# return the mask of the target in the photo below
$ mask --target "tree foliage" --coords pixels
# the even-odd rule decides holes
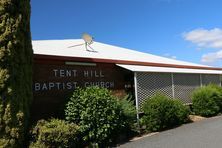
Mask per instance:
[[[32,96],[32,55],[33,53],[31,44],[30,23],[30,0],[1,0],[0,3],[0,147],[15,147],[21,145],[24,138],[24,132],[27,126],[27,120],[29,107]]]

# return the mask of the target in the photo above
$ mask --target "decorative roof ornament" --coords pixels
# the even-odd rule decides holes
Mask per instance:
[[[85,45],[86,51],[95,52],[97,52],[89,45],[93,44],[94,41],[93,40],[94,38],[90,35],[86,33],[83,33],[82,35],[82,39],[83,39],[85,43],[79,44],[72,46],[67,47],[69,48],[79,46]],[[88,48],[88,47],[91,49],[90,51]]]

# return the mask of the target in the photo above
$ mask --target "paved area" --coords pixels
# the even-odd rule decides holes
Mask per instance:
[[[122,145],[120,145],[120,148],[222,148],[222,116],[218,116],[209,119],[205,119],[201,121],[193,123],[183,125],[177,128],[166,131],[147,137],[131,142],[126,143]]]

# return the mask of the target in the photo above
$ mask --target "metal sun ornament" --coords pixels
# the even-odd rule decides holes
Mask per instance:
[[[82,35],[82,39],[83,39],[85,43],[79,44],[73,46],[67,47],[69,48],[79,46],[85,45],[86,50],[91,52],[95,52],[95,50],[89,45],[93,44],[93,40],[94,38],[90,35],[86,33],[83,33]],[[88,47],[91,49],[90,51],[88,48]]]

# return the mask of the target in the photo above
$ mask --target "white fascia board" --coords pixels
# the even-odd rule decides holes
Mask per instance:
[[[135,72],[155,72],[172,73],[184,73],[201,74],[222,74],[222,70],[211,70],[199,69],[195,69],[179,68],[163,67],[146,66],[136,65],[131,65],[119,64],[115,64],[118,66],[129,70]]]

